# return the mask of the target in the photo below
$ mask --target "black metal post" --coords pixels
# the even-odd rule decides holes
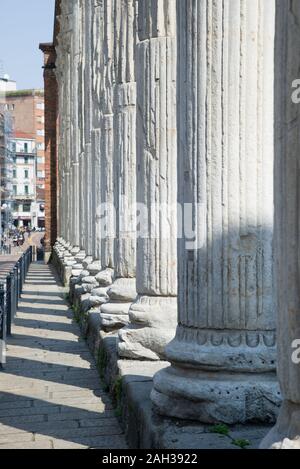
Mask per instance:
[[[14,308],[14,316],[12,317],[15,317],[17,311],[18,303],[18,269],[17,264],[16,264],[13,270],[14,272],[14,288],[13,292]]]
[[[6,299],[7,319],[7,335],[11,335],[12,314],[12,281],[13,281],[12,277],[12,273],[11,273],[7,276],[6,281]]]
[[[5,297],[5,290],[4,285],[1,281],[0,286],[0,342],[1,340],[0,347],[0,362],[1,364],[5,363],[5,358],[6,336],[6,318]]]

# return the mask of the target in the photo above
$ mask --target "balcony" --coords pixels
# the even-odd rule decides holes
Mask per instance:
[[[13,194],[12,197],[12,199],[17,201],[18,200],[27,200],[32,201],[30,200],[35,200],[35,194]]]

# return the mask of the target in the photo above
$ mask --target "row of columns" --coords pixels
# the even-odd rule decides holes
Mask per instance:
[[[293,1],[232,0],[228,3],[217,0],[74,0],[62,2],[57,57],[57,75],[59,87],[60,139],[59,154],[59,238],[55,249],[72,277],[71,283],[88,311],[99,312],[101,328],[119,331],[118,352],[122,358],[157,360],[166,358],[172,365],[155,375],[152,400],[157,411],[164,415],[210,422],[237,423],[275,421],[282,398],[276,376],[276,361],[279,354],[279,376],[284,402],[278,424],[264,442],[264,446],[297,446],[300,437],[299,420],[300,390],[299,367],[292,359],[292,345],[300,333],[298,266],[298,243],[299,112],[289,95],[292,80],[298,77],[300,63],[297,59],[299,9]],[[276,350],[276,314],[279,318],[279,346]]]

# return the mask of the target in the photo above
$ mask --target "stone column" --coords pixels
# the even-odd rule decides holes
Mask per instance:
[[[184,235],[178,240],[179,278],[179,314],[176,338],[167,346],[166,355],[172,366],[155,375],[152,400],[160,414],[209,422],[224,422],[230,424],[238,422],[275,420],[280,399],[276,378],[275,315],[272,267],[273,217],[273,167],[274,47],[275,1],[260,1],[178,0],[177,4],[178,26],[178,179],[179,201],[185,214]]]
[[[114,262],[115,224],[114,209],[114,186],[115,182],[113,178],[114,169],[113,146],[114,135],[113,132],[113,96],[114,74],[114,61],[113,63],[114,45],[113,37],[114,31],[114,17],[116,0],[105,0],[103,14],[104,21],[103,26],[104,29],[103,46],[102,52],[103,56],[102,80],[100,80],[101,118],[100,146],[101,162],[101,202],[102,210],[100,210],[101,250],[101,261],[102,271],[99,275],[98,279],[101,286],[106,287],[112,283]],[[106,204],[107,210],[102,211]]]
[[[98,190],[92,204],[94,208],[94,220],[95,224],[93,234],[95,238],[93,245],[93,253],[99,255],[97,259],[93,258],[87,268],[100,288],[107,288],[113,282],[114,252],[115,232],[114,227],[115,223],[114,210],[114,190],[115,186],[113,178],[114,165],[113,146],[113,90],[114,80],[113,57],[114,48],[113,37],[115,6],[115,0],[105,0],[101,2],[95,0],[93,11],[93,42],[93,59],[92,63],[93,73],[92,85],[94,105],[93,120],[92,145],[95,163],[99,173],[95,173],[91,180],[93,180],[93,187]],[[104,212],[103,207],[108,208]]]
[[[82,236],[87,256],[82,263],[84,269],[75,281],[75,295],[80,301],[82,310],[87,311],[93,308],[93,312],[98,312],[100,305],[108,301],[107,290],[113,280],[115,230],[114,232],[114,196],[115,186],[113,176],[114,167],[113,136],[113,92],[114,80],[113,57],[114,50],[113,33],[115,9],[116,0],[94,1],[84,3],[82,17],[83,21],[82,26],[83,39],[82,46],[84,51],[82,66],[83,73],[82,80],[82,107],[80,111],[83,115],[82,124],[82,156],[81,161],[83,186],[81,203],[84,214],[82,229]],[[101,208],[107,204],[105,213]],[[111,231],[104,231],[107,227]]]
[[[71,60],[70,65],[70,108],[71,120],[70,124],[71,140],[70,144],[71,156],[71,195],[72,210],[70,223],[72,232],[72,243],[73,245],[72,254],[77,255],[80,250],[80,235],[79,212],[80,183],[79,166],[79,127],[78,104],[79,80],[80,43],[80,31],[79,0],[73,1],[72,16]]]
[[[299,263],[300,246],[299,231],[300,216],[299,207],[299,192],[300,180],[299,176],[300,156],[300,95],[299,91],[300,65],[299,53],[300,45],[300,33],[298,25],[300,20],[300,6],[298,2],[289,1],[283,2],[277,1],[275,69],[276,74],[275,89],[275,130],[275,273],[276,283],[275,287],[278,309],[278,374],[284,401],[276,425],[262,443],[261,448],[300,449],[300,308]]]
[[[58,164],[59,187],[60,201],[59,209],[60,229],[60,235],[62,239],[62,245],[58,250],[58,254],[64,267],[63,271],[64,281],[71,275],[71,265],[75,263],[71,253],[72,243],[72,232],[70,224],[71,214],[71,199],[72,185],[71,162],[71,134],[71,108],[70,91],[71,87],[70,68],[71,43],[72,39],[72,5],[69,0],[61,4],[60,19],[60,31],[58,37],[58,43],[56,47],[57,53],[57,58],[56,65],[57,69],[59,112],[59,139]]]
[[[115,281],[108,291],[109,302],[101,306],[101,324],[106,329],[112,329],[121,327],[129,321],[128,315],[130,306],[137,296],[135,275],[136,271],[136,91],[134,55],[136,40],[135,15],[135,0],[117,1],[115,5],[114,24],[114,63],[115,77],[113,110],[114,144],[113,150],[115,163],[113,170],[114,191],[115,195],[114,199],[116,214],[116,238],[114,248],[114,265]]]
[[[60,130],[61,150],[60,155],[61,173],[61,196],[62,202],[61,215],[64,243],[62,249],[57,248],[59,256],[62,262],[62,275],[64,282],[68,284],[71,276],[80,274],[82,270],[82,260],[85,256],[85,252],[80,251],[80,221],[79,198],[84,186],[80,187],[79,172],[79,150],[80,134],[78,101],[80,60],[80,28],[82,12],[79,7],[79,0],[73,1],[68,0],[62,4],[60,19],[60,29],[58,45],[58,72],[61,84],[60,101]]]
[[[139,212],[137,223],[139,230],[137,244],[137,285],[138,299],[132,304],[129,314],[131,324],[120,331],[119,353],[122,357],[131,358],[157,360],[164,356],[164,347],[174,336],[176,327],[177,305],[177,258],[176,251],[177,219],[176,214],[177,192],[176,121],[176,0],[138,0],[138,43],[136,49],[137,111],[137,199]]]

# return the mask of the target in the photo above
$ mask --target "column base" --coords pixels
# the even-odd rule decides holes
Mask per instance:
[[[275,373],[244,373],[208,372],[197,370],[178,368],[172,366],[161,371],[154,376],[154,386],[151,396],[152,401],[159,414],[184,419],[196,420],[205,423],[223,423],[227,424],[265,422],[271,423],[276,420],[281,402],[281,396]]]
[[[101,307],[101,326],[107,331],[119,329],[129,324],[129,313],[132,303],[137,298],[136,285],[136,278],[117,278],[113,284],[108,288],[107,293],[109,297],[109,301]]]
[[[177,297],[139,296],[137,300],[131,305],[129,312],[130,325],[120,330],[119,335],[119,343],[118,345],[119,355],[124,358],[143,360],[158,360],[165,359],[165,347],[174,337],[176,332],[177,318]]]
[[[300,449],[300,404],[295,404],[290,401],[285,400],[282,405],[276,425],[273,428],[263,440],[260,446],[261,449]]]

